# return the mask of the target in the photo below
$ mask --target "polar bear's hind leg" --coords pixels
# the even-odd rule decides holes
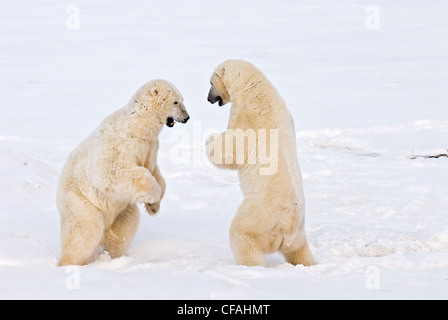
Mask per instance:
[[[248,235],[236,233],[231,233],[230,237],[230,241],[231,247],[236,263],[240,265],[253,266],[264,266],[266,261],[265,260],[265,254],[258,247],[258,241],[252,238]]]
[[[316,264],[316,262],[313,256],[309,247],[308,243],[305,240],[305,242],[299,249],[291,251],[283,252],[284,255],[287,261],[293,265],[296,265],[303,264],[304,266],[308,266]]]
[[[102,239],[104,230],[104,222],[102,213],[90,203],[82,201],[78,199],[76,208],[77,212],[66,212],[62,219],[61,226],[61,256],[59,262],[59,266],[74,265],[84,265],[89,263],[95,252],[98,248]],[[66,206],[64,210],[72,210],[73,206]]]
[[[121,256],[127,252],[135,235],[137,231],[140,219],[140,214],[137,205],[131,204],[119,214],[111,226],[105,231],[104,236],[103,242],[104,250],[108,252],[111,258],[116,258]]]

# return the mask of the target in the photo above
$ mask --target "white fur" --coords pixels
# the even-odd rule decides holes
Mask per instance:
[[[233,253],[237,263],[247,265],[265,265],[265,254],[281,251],[289,263],[310,265],[315,263],[307,242],[305,232],[305,202],[301,174],[297,158],[295,134],[293,120],[284,101],[274,87],[260,70],[248,62],[240,60],[228,60],[218,66],[211,77],[210,102],[221,101],[221,105],[231,102],[230,116],[226,132],[209,137],[206,147],[208,159],[220,168],[238,170],[240,183],[244,198],[232,222],[230,230],[230,240]],[[259,134],[256,135],[256,146],[258,154],[269,150],[270,159],[276,166],[271,166],[274,170],[264,170],[270,164],[262,161],[250,161],[253,150],[245,149],[245,163],[236,163],[236,147],[231,154],[224,148],[225,140],[238,129],[247,132],[278,132],[277,141],[266,138]],[[264,141],[266,141],[266,149],[262,150]],[[278,141],[278,146],[272,143]]]
[[[154,214],[158,212],[165,189],[165,182],[157,165],[157,154],[159,146],[158,136],[169,117],[188,121],[188,115],[183,104],[183,98],[175,86],[164,80],[153,80],[142,86],[135,94],[127,105],[109,116],[83,141],[75,148],[66,161],[60,176],[57,195],[57,204],[61,219],[61,254],[59,265],[88,264],[101,244],[111,257],[119,257],[126,252],[135,235],[139,222],[139,212],[136,202],[144,203],[149,214]]]

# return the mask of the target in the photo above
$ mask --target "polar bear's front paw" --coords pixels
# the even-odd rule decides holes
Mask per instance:
[[[141,195],[139,200],[144,203],[150,203],[150,204],[158,202],[160,200],[162,193],[162,191],[160,187],[157,183],[154,183],[150,188],[146,189],[142,195]]]
[[[148,213],[148,214],[153,215],[157,214],[159,212],[160,208],[160,201],[158,201],[154,203],[145,203],[145,208]]]
[[[206,155],[207,155],[209,159],[213,158],[214,154],[214,149],[213,142],[215,138],[215,137],[213,134],[208,137],[205,146],[206,144]]]
[[[222,164],[223,154],[223,142],[222,135],[218,133],[213,133],[207,138],[206,145],[206,154],[209,160],[214,164]]]
[[[137,200],[143,203],[155,203],[160,200],[162,194],[162,190],[160,186],[152,175],[148,172],[140,170],[139,175],[136,174],[134,181],[135,186],[137,190]]]

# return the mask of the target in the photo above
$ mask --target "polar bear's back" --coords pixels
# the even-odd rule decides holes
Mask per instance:
[[[59,176],[57,195],[57,201],[58,207],[64,206],[68,196],[73,193],[83,196],[87,200],[95,205],[101,206],[102,198],[96,187],[98,183],[94,181],[104,173],[98,165],[104,160],[97,157],[98,154],[104,154],[104,149],[110,149],[105,142],[108,135],[112,137],[114,129],[116,120],[122,110],[118,110],[110,115],[100,123],[98,127],[76,146],[68,156]],[[58,211],[62,213],[67,211],[62,209]],[[109,130],[113,130],[112,132],[106,132]]]

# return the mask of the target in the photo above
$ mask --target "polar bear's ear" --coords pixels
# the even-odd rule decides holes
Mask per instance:
[[[222,66],[218,66],[214,71],[217,76],[221,78],[223,77],[224,73],[224,67]]]

